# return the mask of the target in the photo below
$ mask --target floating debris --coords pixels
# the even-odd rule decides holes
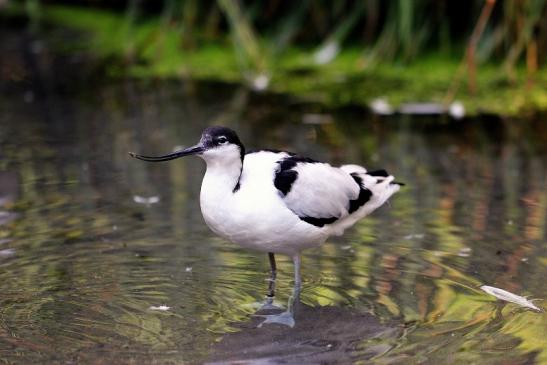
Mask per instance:
[[[369,106],[374,113],[381,115],[390,115],[394,113],[394,111],[392,107],[385,98],[378,98],[373,100],[372,100],[369,105]]]
[[[533,310],[539,312],[543,312],[542,309],[534,305],[531,301],[526,298],[512,293],[499,288],[484,285],[479,288],[487,293],[501,300],[510,302]]]
[[[162,305],[158,306],[150,306],[149,310],[160,311],[167,311],[172,308],[170,307],[165,305]]]
[[[15,249],[13,249],[9,248],[11,249],[6,249],[0,250],[0,257],[9,257],[15,255]]]
[[[430,102],[413,102],[401,104],[400,108],[397,111],[403,114],[418,115],[441,115],[447,113],[455,119],[462,119],[465,115],[465,108],[463,104],[459,101],[455,101],[448,106],[448,108],[444,105],[440,103]]]
[[[426,236],[423,234],[410,234],[403,237],[405,240],[422,239]]]
[[[464,105],[460,102],[459,101],[455,101],[449,106],[448,113],[451,116],[455,119],[460,119],[464,117],[465,115],[465,109]]]
[[[142,196],[135,195],[133,198],[134,202],[138,203],[139,204],[143,204],[148,206],[158,203],[160,200],[159,196],[144,197]]]
[[[472,249],[468,247],[463,247],[465,248],[460,249],[457,255],[461,257],[469,257],[472,251]]]
[[[266,74],[262,73],[250,78],[250,85],[254,91],[263,91],[267,89],[270,83],[271,77]]]

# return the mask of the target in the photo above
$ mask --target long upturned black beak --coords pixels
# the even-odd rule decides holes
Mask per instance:
[[[158,162],[167,161],[186,156],[191,155],[202,153],[205,149],[200,143],[198,145],[166,155],[162,156],[152,157],[154,156],[145,156],[137,154],[133,152],[129,152],[129,155],[135,158],[145,161],[154,162]]]

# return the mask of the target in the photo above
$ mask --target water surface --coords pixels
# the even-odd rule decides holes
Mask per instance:
[[[319,104],[304,104],[284,96],[252,93],[238,86],[213,83],[120,81],[97,85],[75,92],[55,86],[41,89],[9,88],[0,101],[0,348],[0,359],[8,363],[195,363],[245,359],[295,363],[308,361],[373,363],[547,363],[547,316],[498,300],[478,288],[484,284],[541,300],[547,296],[547,183],[547,125],[540,121],[508,120],[486,117],[456,121],[441,117],[373,116],[360,109],[326,110]],[[149,164],[129,158],[128,150],[156,154],[196,143],[204,126],[221,123],[237,130],[248,149],[263,147],[286,149],[335,164],[351,162],[390,171],[407,184],[388,204],[338,238],[303,253],[303,292],[294,330],[274,325],[255,328],[259,320],[253,316],[267,289],[268,261],[264,254],[246,251],[213,235],[204,224],[199,209],[199,188],[205,165],[197,157],[160,164]],[[276,302],[284,304],[292,286],[292,263],[280,255]],[[162,304],[170,308],[166,312],[149,309]]]

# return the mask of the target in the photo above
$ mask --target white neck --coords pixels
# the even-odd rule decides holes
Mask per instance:
[[[235,205],[236,201],[235,197],[237,193],[234,191],[240,177],[242,164],[241,159],[234,159],[223,163],[216,161],[207,161],[207,169],[202,182],[200,197],[200,204],[202,213],[206,223],[213,231],[226,238],[223,226],[225,219],[231,215],[230,210]]]
[[[204,218],[208,226],[214,231],[222,236],[224,231],[222,227],[226,219],[231,214],[231,210],[236,202],[235,196],[237,193],[235,189],[239,181],[242,170],[242,161],[239,147],[234,145],[230,145],[207,150],[199,156],[207,163],[207,169],[202,182],[200,197],[201,210]]]
[[[225,160],[221,161],[217,160],[207,160],[207,169],[202,184],[202,194],[206,193],[215,195],[220,194],[231,195],[239,182],[242,170],[242,161],[239,159],[234,159],[230,160]]]

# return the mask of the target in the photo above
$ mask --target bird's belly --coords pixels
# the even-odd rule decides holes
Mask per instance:
[[[201,203],[202,213],[205,221],[211,230],[220,236],[249,249],[287,254],[291,255],[305,248],[316,246],[324,242],[327,237],[325,231],[302,221],[293,213],[281,204],[263,199],[246,200],[242,198],[238,201],[223,201],[207,199],[202,196]]]

